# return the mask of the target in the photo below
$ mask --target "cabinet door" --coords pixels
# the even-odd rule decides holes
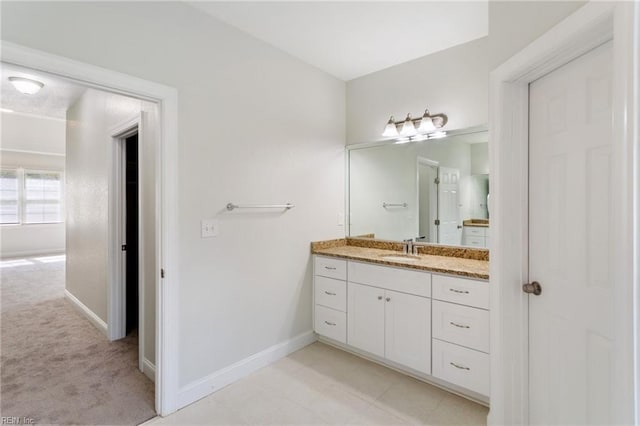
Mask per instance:
[[[386,312],[385,317],[385,357],[389,360],[427,374],[431,374],[431,300],[427,298],[386,290],[385,295]]]
[[[347,343],[350,345],[378,356],[384,357],[384,308],[385,310],[384,290],[377,288],[348,282],[348,303],[347,316],[348,320],[347,329]]]

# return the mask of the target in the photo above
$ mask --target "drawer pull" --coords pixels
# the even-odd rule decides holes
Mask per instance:
[[[325,266],[325,269],[330,270],[336,270],[336,267],[333,267]]]
[[[391,298],[389,297],[387,297],[386,300],[388,302],[390,302]]]
[[[450,324],[456,327],[460,328],[469,329],[470,327],[471,326],[465,325],[463,325],[452,322],[450,322]]]
[[[324,320],[325,324],[329,325],[330,326],[336,326],[336,323],[333,323],[325,320],[325,322]]]
[[[457,364],[453,362],[450,362],[450,365],[454,366],[454,367],[459,369],[468,370],[469,372],[470,368],[468,367],[462,366]]]
[[[327,291],[325,291],[325,294],[332,296],[336,296],[336,293],[331,292]]]
[[[452,292],[460,294],[469,294],[469,291],[463,290],[459,290],[451,288],[449,290]]]
[[[383,296],[378,296],[378,300],[382,300],[383,298]]]

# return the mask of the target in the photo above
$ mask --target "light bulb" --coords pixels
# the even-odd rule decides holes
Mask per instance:
[[[395,137],[399,136],[394,118],[395,117],[391,116],[382,134],[383,137]]]
[[[420,122],[420,124],[418,130],[421,133],[427,133],[436,130],[436,128],[431,117],[430,116],[428,109],[426,109],[424,114]]]
[[[13,86],[20,92],[24,94],[31,95],[35,94],[40,91],[44,85],[43,83],[38,81],[26,78],[20,77],[9,77],[8,79]]]
[[[407,114],[407,117],[404,122],[401,129],[400,134],[402,136],[412,136],[416,134],[417,133],[413,122],[410,114]]]

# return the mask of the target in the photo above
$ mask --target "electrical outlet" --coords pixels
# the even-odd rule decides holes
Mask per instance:
[[[216,237],[219,233],[219,221],[216,219],[203,219],[201,222],[201,237],[204,238]]]

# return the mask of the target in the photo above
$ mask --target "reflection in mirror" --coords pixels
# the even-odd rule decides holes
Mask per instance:
[[[488,207],[489,193],[488,134],[485,127],[454,132],[443,138],[400,144],[389,142],[349,147],[349,236],[365,236],[389,240],[403,240],[411,238],[417,241],[458,246],[488,247],[489,213]]]

